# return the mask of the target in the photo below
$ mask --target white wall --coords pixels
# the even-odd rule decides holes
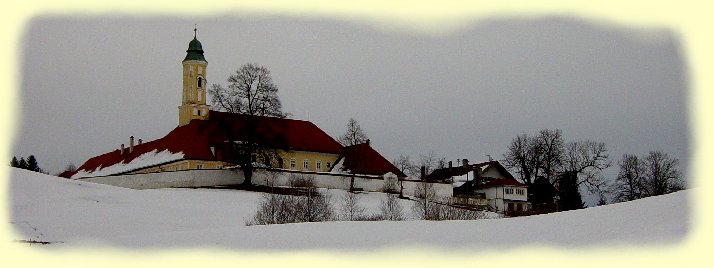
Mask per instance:
[[[238,169],[229,169],[211,170],[205,169],[203,170],[188,170],[168,172],[151,173],[83,178],[78,180],[135,189],[147,189],[181,187],[202,187],[226,185],[237,185],[244,181],[243,173]],[[352,176],[339,174],[292,171],[282,170],[277,171],[273,170],[256,169],[252,178],[252,183],[256,185],[290,186],[290,175],[301,175],[314,176],[315,187],[349,190]],[[354,187],[364,191],[381,192],[385,190],[385,179],[397,180],[393,174],[389,173],[382,176],[354,175]],[[453,193],[451,184],[432,183],[438,197],[451,197]],[[404,194],[413,196],[419,181],[403,181]],[[399,186],[397,182],[394,190],[399,191]]]
[[[453,197],[453,188],[451,184],[437,183],[432,183],[433,187],[435,190],[437,197],[443,198],[448,197]],[[404,188],[403,193],[405,195],[416,196],[415,192],[418,185],[423,182],[419,181],[403,181]]]
[[[514,188],[514,194],[505,194],[505,190],[504,186],[496,186],[477,191],[480,192],[485,193],[486,199],[488,200],[488,204],[493,207],[498,211],[501,212],[505,210],[504,200],[527,201],[527,187],[510,186],[506,186],[506,188]],[[519,195],[515,194],[515,189],[524,189],[524,195]]]
[[[123,175],[83,178],[78,180],[135,189],[149,189],[178,187],[197,187],[223,185],[235,185],[243,182],[243,173],[232,170],[184,170],[182,171],[138,174],[130,175]]]

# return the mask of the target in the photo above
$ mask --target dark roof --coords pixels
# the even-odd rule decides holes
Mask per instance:
[[[526,186],[526,185],[512,178],[492,178],[494,179],[487,180],[481,184],[482,187],[501,186],[509,185],[512,186]]]
[[[442,168],[434,170],[434,171],[426,176],[426,181],[443,181],[449,179],[454,176],[461,176],[470,172],[474,170],[474,165],[469,165],[465,166],[453,167],[451,169],[447,168]]]
[[[403,178],[407,176],[389,161],[376,151],[367,143],[366,143],[344,147],[343,154],[344,158],[343,167],[356,174],[379,175],[383,175],[389,172],[394,173],[398,177]]]
[[[466,182],[459,186],[454,188],[454,193],[467,193],[476,189],[483,189],[492,187],[503,186],[508,186],[525,187],[526,185],[512,178],[481,178],[484,180],[473,180]]]
[[[184,153],[183,159],[202,160],[217,160],[210,148],[212,146],[224,143],[228,140],[228,135],[232,136],[232,141],[240,141],[244,139],[246,125],[249,117],[244,115],[231,114],[222,112],[210,111],[208,120],[192,120],[189,124],[175,128],[162,138],[135,146],[132,152],[128,154],[128,145],[125,149],[125,153],[121,156],[119,149],[91,158],[76,170],[92,171],[101,166],[106,167],[122,162],[127,164],[140,155],[155,150],[159,152],[167,150],[171,153]],[[311,122],[299,120],[265,117],[257,117],[257,139],[256,143],[263,144],[270,147],[282,149],[340,154],[342,149],[341,145]]]
[[[65,178],[69,178],[75,174],[76,172],[77,171],[66,170],[57,175],[59,177]]]
[[[448,168],[442,168],[434,170],[433,172],[426,176],[426,181],[442,181],[452,178],[450,177],[461,176],[468,173],[474,171],[472,170],[480,169],[480,174],[484,173],[490,169],[494,168],[496,169],[507,178],[514,179],[512,175],[497,161],[489,161],[470,165]]]
[[[202,48],[202,44],[199,42],[195,36],[192,41],[190,41],[186,56],[184,60],[183,61],[193,60],[206,61],[204,57],[204,52]]]

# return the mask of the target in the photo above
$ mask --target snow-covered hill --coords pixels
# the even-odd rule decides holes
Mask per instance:
[[[370,249],[406,246],[430,246],[447,249],[468,250],[511,248],[532,245],[548,245],[558,247],[613,245],[646,245],[677,242],[686,237],[689,225],[688,191],[623,203],[580,210],[527,217],[465,221],[432,222],[415,220],[396,222],[343,222],[309,223],[263,226],[245,226],[245,221],[254,213],[260,194],[246,191],[205,189],[173,189],[135,190],[69,180],[12,168],[9,194],[11,201],[11,223],[17,232],[16,239],[55,242],[49,246],[103,245],[126,247],[190,248],[205,246],[235,249]],[[369,212],[377,210],[381,194],[368,194],[362,201]],[[409,212],[410,201],[401,200],[405,212]]]

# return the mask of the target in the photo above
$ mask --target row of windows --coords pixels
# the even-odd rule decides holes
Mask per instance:
[[[525,195],[525,190],[520,188],[515,189],[513,188],[506,188],[505,190],[505,194],[514,194],[514,191],[516,195]]]
[[[322,161],[320,160],[316,160],[315,163],[315,171],[325,171],[329,170],[331,166],[331,162],[330,161],[326,161],[325,170],[323,170],[322,165]],[[302,170],[309,170],[310,162],[307,158],[303,160],[303,165]],[[296,159],[291,157],[290,162],[290,169],[292,170],[296,170]]]

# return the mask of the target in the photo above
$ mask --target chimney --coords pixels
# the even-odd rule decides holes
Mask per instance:
[[[120,149],[120,155],[124,155],[124,151],[125,147],[124,144],[121,144]]]
[[[448,161],[448,171],[451,172],[452,170],[452,161]]]
[[[367,145],[370,145],[370,139],[367,139],[366,142]]]
[[[138,145],[141,145],[142,143],[142,139],[138,139]]]
[[[481,185],[482,183],[481,178],[478,173],[480,173],[476,170],[478,170],[478,168],[473,171],[474,179],[474,185],[477,186]]]
[[[421,176],[420,178],[422,181],[425,180],[426,176],[426,170],[425,166],[421,166],[420,170],[421,172]]]
[[[134,144],[134,136],[130,136],[129,145],[129,153],[132,153],[133,152]]]
[[[469,164],[469,163],[468,159],[462,159],[463,163],[462,165],[464,166],[468,166]]]

